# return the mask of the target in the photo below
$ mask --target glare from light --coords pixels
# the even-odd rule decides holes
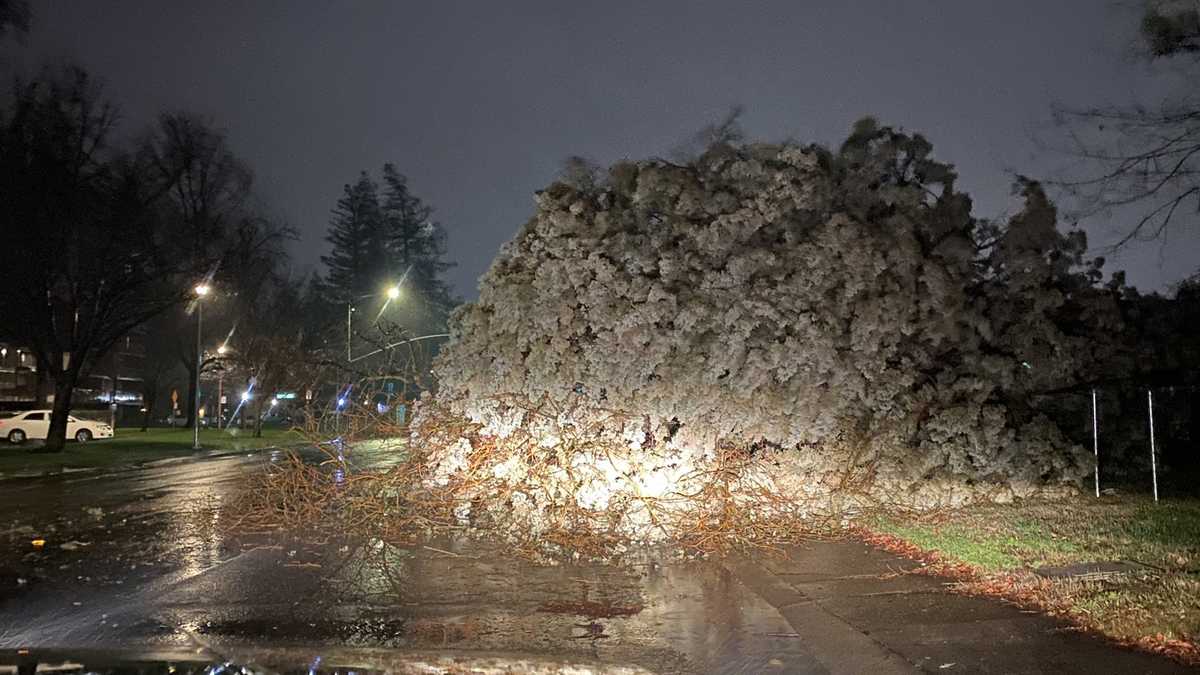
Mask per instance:
[[[197,296],[204,297],[210,292],[211,288],[208,284],[198,284],[194,289]]]
[[[337,406],[340,408],[345,406],[346,402],[346,401],[345,397],[339,397],[337,401]]]
[[[399,298],[401,292],[399,286],[394,286],[387,288],[386,294],[389,299],[394,300]]]
[[[228,350],[228,348],[223,344],[217,348],[217,351],[218,355],[224,355]]]
[[[246,401],[250,399],[251,395],[249,391],[244,391],[241,395],[241,399],[242,401]]]
[[[275,397],[273,397],[270,403],[271,407],[273,407],[277,405],[279,400]]]

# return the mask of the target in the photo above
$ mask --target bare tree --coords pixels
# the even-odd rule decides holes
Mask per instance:
[[[685,164],[695,160],[698,155],[714,147],[732,145],[742,142],[745,138],[745,134],[741,124],[741,119],[745,109],[742,105],[734,105],[720,121],[707,125],[671,150],[669,154],[674,163]],[[568,162],[567,169],[571,168]]]
[[[1132,241],[1158,239],[1176,224],[1200,225],[1200,100],[1196,98],[1200,60],[1200,17],[1195,3],[1172,0],[1148,0],[1144,10],[1141,32],[1146,57],[1156,61],[1171,61],[1183,66],[1182,91],[1153,109],[1136,105],[1075,109],[1057,107],[1054,120],[1066,131],[1067,151],[1083,160],[1077,174],[1052,183],[1076,200],[1078,217],[1112,212],[1137,214],[1116,246]]]
[[[304,318],[301,313],[302,295],[302,282],[280,274],[257,290],[253,298],[246,298],[246,310],[255,317],[239,330],[237,344],[229,361],[235,376],[254,383],[255,395],[251,402],[254,412],[254,436],[261,436],[264,411],[275,394],[284,389],[299,389],[319,367],[305,347]]]
[[[207,262],[181,256],[171,229],[156,205],[172,184],[166,177],[153,176],[137,156],[121,152],[109,144],[117,114],[87,73],[75,67],[17,84],[9,106],[0,112],[0,222],[13,255],[7,257],[5,291],[1,299],[6,335],[28,346],[56,384],[46,451],[62,450],[73,392],[83,373],[121,337],[182,300],[196,264]]]
[[[188,113],[177,112],[160,115],[154,134],[144,143],[143,154],[159,179],[172,185],[164,200],[165,217],[171,220],[179,233],[185,256],[196,265],[215,260],[204,275],[217,286],[217,293],[206,300],[205,321],[207,334],[228,336],[246,313],[246,298],[253,298],[263,284],[275,276],[286,257],[283,244],[296,236],[291,228],[276,224],[256,214],[251,203],[253,177],[248,167],[232,153],[223,134],[208,121]],[[173,318],[177,328],[152,337],[169,342],[176,360],[188,372],[187,427],[198,423],[195,418],[197,383],[204,369],[216,365],[215,352],[197,361],[194,332],[186,329],[195,319],[196,302],[195,298]]]

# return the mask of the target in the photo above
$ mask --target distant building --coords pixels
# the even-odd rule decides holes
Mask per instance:
[[[143,406],[145,350],[140,335],[132,335],[118,341],[109,352],[84,373],[73,396],[73,410],[106,410],[115,400],[121,418],[137,413]],[[16,344],[0,342],[0,407],[11,409],[47,405],[53,402],[53,382],[40,371],[36,358],[26,349]]]
[[[37,363],[34,355],[12,343],[0,343],[0,403],[34,403],[37,398],[36,394],[38,381]]]

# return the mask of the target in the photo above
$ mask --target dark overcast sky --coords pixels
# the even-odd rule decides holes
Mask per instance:
[[[49,60],[78,62],[102,77],[133,132],[162,109],[187,109],[211,116],[255,171],[261,201],[302,231],[295,258],[302,265],[316,264],[330,209],[343,186],[361,170],[394,160],[448,229],[455,287],[467,298],[498,249],[532,213],[532,193],[553,178],[566,155],[579,154],[601,162],[664,154],[738,103],[746,107],[744,124],[750,137],[838,143],[856,118],[869,114],[930,137],[938,157],[956,164],[981,216],[1011,213],[1010,171],[1038,174],[1053,164],[1031,139],[1047,123],[1050,104],[1125,103],[1149,91],[1148,67],[1128,56],[1136,28],[1136,8],[1099,0],[842,2],[562,2],[344,2],[32,0],[35,25],[21,46],[8,39],[0,50],[0,70],[30,70]],[[1200,257],[1198,238],[1181,236],[1165,245],[1147,244],[1115,261],[1142,288],[1157,288],[1194,270]],[[1090,225],[1094,246],[1111,236],[1111,223]]]

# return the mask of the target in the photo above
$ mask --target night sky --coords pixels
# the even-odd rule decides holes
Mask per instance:
[[[1050,104],[1086,105],[1154,100],[1165,84],[1133,56],[1139,3],[1109,3],[1102,0],[911,2],[534,2],[208,2],[33,0],[34,26],[22,45],[6,38],[0,48],[0,75],[32,71],[47,61],[76,61],[101,77],[123,113],[127,133],[139,132],[161,109],[184,109],[210,116],[255,172],[261,205],[298,228],[304,237],[293,250],[299,267],[317,265],[330,210],[344,183],[391,160],[408,176],[415,192],[434,206],[449,235],[452,283],[468,299],[497,250],[533,212],[532,193],[552,180],[565,157],[578,154],[599,162],[666,154],[737,104],[745,105],[744,127],[752,139],[839,142],[862,115],[926,134],[938,158],[954,163],[981,216],[997,216],[1016,210],[1009,192],[1012,171],[1045,176],[1064,161],[1040,148],[1034,137],[1050,133]],[[1195,270],[1200,259],[1200,238],[1195,230],[1124,253],[1108,269],[1124,267],[1140,288],[1159,288]],[[1116,220],[1089,224],[1094,249],[1111,240]]]

